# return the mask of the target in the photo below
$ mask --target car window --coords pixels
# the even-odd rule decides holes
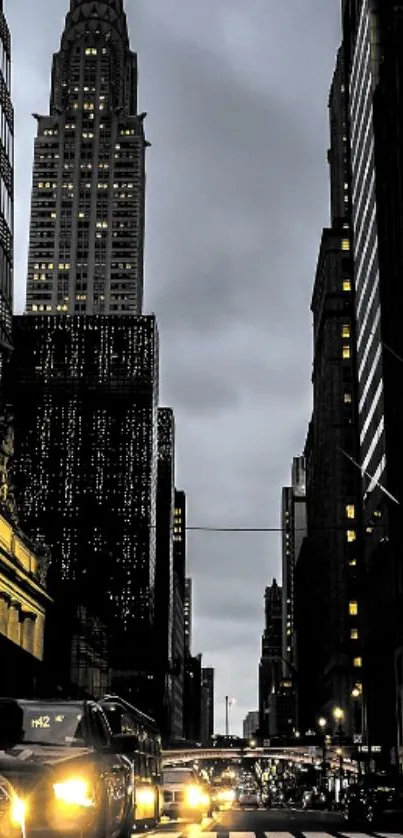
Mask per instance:
[[[91,722],[93,745],[98,748],[102,748],[107,746],[109,738],[107,728],[101,713],[98,709],[92,707],[91,712]]]

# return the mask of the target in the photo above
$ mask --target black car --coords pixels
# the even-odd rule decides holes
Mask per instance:
[[[71,838],[130,838],[134,816],[133,795],[133,769],[130,757],[136,750],[137,743],[131,734],[113,735],[105,714],[98,703],[91,701],[32,701],[0,699],[0,785],[6,783],[13,788],[13,797],[8,809],[5,792],[0,807],[0,835],[18,836],[22,832],[28,838],[45,838],[67,836]],[[9,831],[5,828],[9,817]]]
[[[371,774],[362,778],[358,784],[350,786],[346,796],[346,818],[351,825],[362,823],[373,825],[380,822],[390,821],[402,830],[403,826],[403,789],[400,778],[379,774]]]

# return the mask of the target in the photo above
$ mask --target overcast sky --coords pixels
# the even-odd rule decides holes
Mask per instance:
[[[161,342],[161,403],[175,408],[177,435],[177,485],[187,492],[189,525],[257,527],[279,527],[281,486],[289,482],[292,457],[302,452],[311,408],[311,319],[309,305],[321,230],[329,221],[326,151],[328,144],[327,96],[339,39],[339,0],[126,0],[132,46],[140,55],[139,109],[147,111],[148,162],[145,313],[157,313]],[[237,698],[231,713],[231,732],[240,734],[242,717],[257,706],[257,673],[263,617],[263,587],[280,574],[280,542],[278,534],[189,533],[187,566],[194,581],[194,653],[203,652],[204,665],[216,667],[216,730],[224,730],[224,695]],[[5,0],[5,9],[12,29],[16,123],[16,311],[21,312],[24,305],[31,167],[35,123],[32,112],[47,113],[52,52],[57,50],[69,0]]]

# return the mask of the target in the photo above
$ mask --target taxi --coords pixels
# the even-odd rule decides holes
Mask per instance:
[[[94,701],[33,701],[0,699],[0,791],[0,836],[44,838],[130,838],[133,825],[133,771],[130,757],[137,749],[136,737],[128,734],[113,735],[102,707]]]

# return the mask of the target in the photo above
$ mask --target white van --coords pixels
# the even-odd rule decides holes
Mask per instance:
[[[181,767],[176,768],[167,768],[163,770],[162,780],[163,792],[162,815],[168,816],[175,819],[182,818],[199,824],[205,815],[211,813],[211,798],[192,769]]]

